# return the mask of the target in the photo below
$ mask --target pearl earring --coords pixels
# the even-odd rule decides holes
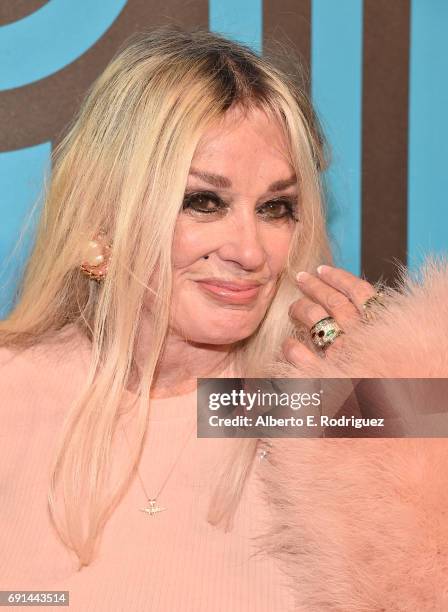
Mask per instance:
[[[91,279],[99,283],[102,282],[107,271],[108,262],[111,248],[110,245],[104,242],[105,235],[99,234],[98,239],[90,240],[88,241],[83,250],[84,258],[80,268],[83,273]]]

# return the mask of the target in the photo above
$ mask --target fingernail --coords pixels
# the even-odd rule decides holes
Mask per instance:
[[[306,280],[310,276],[307,272],[303,271],[301,271],[296,275],[296,279],[298,283],[300,283]]]
[[[328,270],[329,270],[330,266],[324,264],[317,267],[317,271],[319,274],[324,273]]]

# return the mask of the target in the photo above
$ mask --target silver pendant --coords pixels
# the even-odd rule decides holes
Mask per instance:
[[[272,447],[272,443],[268,441],[265,441],[265,446],[266,444],[268,448],[267,449],[265,448],[259,451],[258,453],[259,461],[265,459],[270,452],[270,447]]]
[[[150,516],[167,509],[158,506],[157,503],[156,499],[149,499],[149,507],[144,508],[140,509],[140,510],[149,514]]]

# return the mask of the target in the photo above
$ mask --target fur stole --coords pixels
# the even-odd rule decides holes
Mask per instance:
[[[271,511],[271,526],[257,539],[257,547],[277,558],[293,590],[297,612],[447,612],[448,605],[448,438],[279,438],[271,440],[271,452],[259,471],[265,500]],[[445,262],[430,261],[420,271],[421,277],[402,275],[398,289],[388,289],[384,308],[378,308],[374,321],[356,325],[344,337],[344,342],[317,366],[297,368],[285,363],[276,366],[274,377],[431,377],[448,378],[448,268]]]

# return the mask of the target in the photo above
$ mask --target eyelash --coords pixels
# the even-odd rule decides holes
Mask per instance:
[[[213,192],[203,191],[198,192],[190,192],[185,194],[182,206],[182,210],[188,209],[193,213],[208,215],[214,213],[222,211],[227,206],[219,196]],[[269,201],[263,204],[259,209],[271,204],[283,204],[286,208],[286,212],[278,217],[274,216],[268,218],[274,220],[282,220],[288,217],[292,219],[296,222],[299,220],[296,215],[297,203],[297,199],[289,197],[281,197]],[[209,210],[197,210],[191,207],[192,203],[202,198],[206,201],[211,201],[218,205],[217,207]]]

